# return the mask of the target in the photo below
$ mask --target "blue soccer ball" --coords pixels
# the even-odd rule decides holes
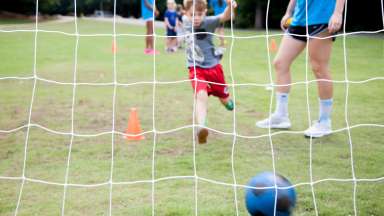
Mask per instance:
[[[264,172],[259,174],[252,178],[248,184],[248,186],[253,187],[261,187],[265,189],[259,189],[247,188],[245,196],[246,207],[251,216],[273,216],[274,214],[275,200],[276,192],[275,188],[264,188],[267,187],[274,187],[275,183],[274,176],[274,172]],[[279,187],[290,187],[282,189],[278,188],[277,193],[276,216],[287,216],[291,215],[292,211],[295,206],[296,202],[296,194],[295,190],[290,182],[284,177],[276,173],[276,185]]]

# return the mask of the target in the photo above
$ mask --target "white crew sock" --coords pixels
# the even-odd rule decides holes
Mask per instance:
[[[288,98],[289,94],[287,93],[281,93],[277,92],[276,95],[276,108],[274,114],[275,115],[282,117],[288,117]]]
[[[333,100],[332,98],[328,99],[323,100],[319,99],[319,122],[327,122],[331,120],[331,114],[332,110]]]

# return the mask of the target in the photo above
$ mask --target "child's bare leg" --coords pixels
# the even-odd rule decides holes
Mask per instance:
[[[155,48],[153,46],[153,35],[152,37],[153,31],[153,21],[147,21],[146,24],[147,33],[146,40],[146,47],[147,49],[151,49]]]
[[[206,91],[202,90],[200,90],[196,95],[196,119],[197,123],[199,126],[197,132],[198,140],[199,144],[202,144],[207,142],[208,131],[207,129],[202,127],[203,126],[205,126],[206,121],[207,111],[208,95]]]
[[[206,121],[207,111],[208,95],[206,91],[202,90],[200,90],[196,95],[196,120],[198,125],[203,126],[204,126]]]
[[[230,97],[226,97],[228,98],[219,98],[220,102],[224,105],[230,100]]]
[[[234,109],[234,105],[233,101],[229,95],[228,97],[224,98],[219,98],[220,102],[225,106],[227,110],[232,111]]]
[[[170,39],[168,36],[166,39],[166,48],[167,52],[170,47]]]
[[[174,49],[175,49],[176,52],[178,44],[177,42],[177,38],[175,37],[172,38],[172,42],[171,45],[172,43],[171,47]]]

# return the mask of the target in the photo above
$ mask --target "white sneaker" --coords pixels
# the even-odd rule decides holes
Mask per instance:
[[[288,129],[291,127],[291,123],[288,117],[284,117],[273,114],[268,118],[257,122],[256,121],[256,126],[262,128],[266,128],[283,129]]]
[[[304,132],[304,134],[306,137],[310,137],[317,138],[322,137],[328,135],[332,133],[331,122],[330,120],[326,122],[323,122],[315,121],[313,125]]]

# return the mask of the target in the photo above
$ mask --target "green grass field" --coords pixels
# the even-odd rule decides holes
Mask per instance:
[[[154,184],[155,215],[195,215],[195,178],[161,179],[173,176],[194,176],[194,155],[192,127],[166,132],[171,130],[192,124],[193,96],[189,81],[153,85],[148,83],[116,87],[115,130],[124,133],[131,107],[138,107],[142,131],[152,131],[154,125],[159,134],[146,133],[144,142],[128,142],[120,135],[114,135],[114,153],[113,182],[132,182],[152,179],[152,157],[155,152],[155,179],[160,179]],[[384,125],[384,80],[377,79],[361,83],[350,83],[346,112],[346,84],[342,82],[335,83],[333,127],[336,132],[330,136],[312,141],[312,166],[315,196],[319,215],[354,215],[353,197],[354,185],[352,181],[320,181],[324,179],[352,179],[349,131],[353,148],[354,171],[357,179],[371,179],[384,177],[384,136],[383,127],[364,125],[369,124]],[[72,84],[59,84],[37,80],[30,123],[41,126],[31,126],[29,133],[25,172],[26,178],[53,183],[47,184],[34,181],[25,181],[18,215],[61,215],[68,152],[71,136],[49,132],[45,128],[61,133],[71,133]],[[114,85],[77,85],[76,90],[74,112],[74,134],[87,136],[74,136],[69,169],[68,184],[89,184],[108,183],[111,170],[111,151],[112,137],[111,133],[101,134],[112,129],[113,101]],[[259,85],[240,85],[230,89],[236,100],[235,123],[233,113],[226,111],[213,96],[209,102],[208,127],[227,133],[235,131],[241,137],[236,137],[233,158],[236,183],[244,186],[250,178],[261,171],[272,170],[271,146],[267,130],[255,128],[255,121],[268,116],[271,92]],[[310,180],[310,140],[304,138],[301,132],[309,126],[308,119],[306,88],[308,87],[310,119],[315,121],[318,112],[316,82],[305,83],[305,56],[303,53],[293,66],[293,81],[302,83],[293,86],[290,98],[290,115],[293,126],[290,131],[271,131],[276,171],[284,175],[294,184],[301,184],[296,188],[298,199],[295,215],[316,215],[311,189]],[[208,145],[196,146],[195,158],[197,175],[202,178],[197,181],[197,211],[199,215],[236,215],[234,187],[224,185],[234,183],[231,158],[234,136],[211,131]],[[27,128],[22,128],[11,133],[5,132],[28,124],[34,79],[0,79],[0,142],[0,177],[21,177],[23,172],[24,151]],[[227,52],[222,62],[228,83],[244,84],[249,83],[264,84],[269,83],[269,71],[265,37],[237,39],[233,42],[232,63],[233,76],[230,76],[230,45],[232,41],[228,38]],[[76,37],[57,33],[39,32],[37,40],[36,73],[39,78],[65,83],[73,82]],[[383,34],[372,37],[364,35],[352,35],[346,39],[348,80],[361,81],[376,77],[384,77],[384,45]],[[113,82],[113,55],[111,51],[112,38],[108,36],[88,37],[79,38],[76,81],[80,83],[102,83]],[[34,32],[0,32],[0,77],[33,77],[34,57]],[[144,38],[134,36],[121,36],[117,38],[118,50],[116,57],[116,79],[120,83],[152,82],[154,78],[153,57],[143,55]],[[133,184],[114,184],[112,191],[112,215],[152,215],[152,183],[147,181]],[[93,187],[68,186],[65,202],[65,215],[109,215],[109,183]],[[384,181],[367,182],[358,181],[356,191],[356,205],[358,215],[384,215]],[[156,38],[157,47],[162,53],[156,57],[156,80],[164,82],[188,79],[183,50],[173,54],[164,54],[164,38]],[[14,215],[22,180],[0,179],[0,215]],[[343,42],[342,37],[335,41],[331,67],[334,80],[345,80]],[[113,23],[78,20],[79,34],[113,33]],[[46,22],[39,25],[39,29],[75,33],[74,22],[62,23]],[[117,24],[116,33],[144,34],[144,27]],[[244,188],[237,187],[239,215],[247,215],[244,203]],[[10,26],[8,20],[0,28],[5,29],[34,29],[34,23]],[[263,35],[262,31],[234,30],[237,36]],[[164,35],[163,29],[157,29],[158,35]],[[215,184],[203,179],[209,179],[223,184]],[[308,80],[314,80],[313,76],[309,71]],[[353,128],[348,131],[346,120]]]

